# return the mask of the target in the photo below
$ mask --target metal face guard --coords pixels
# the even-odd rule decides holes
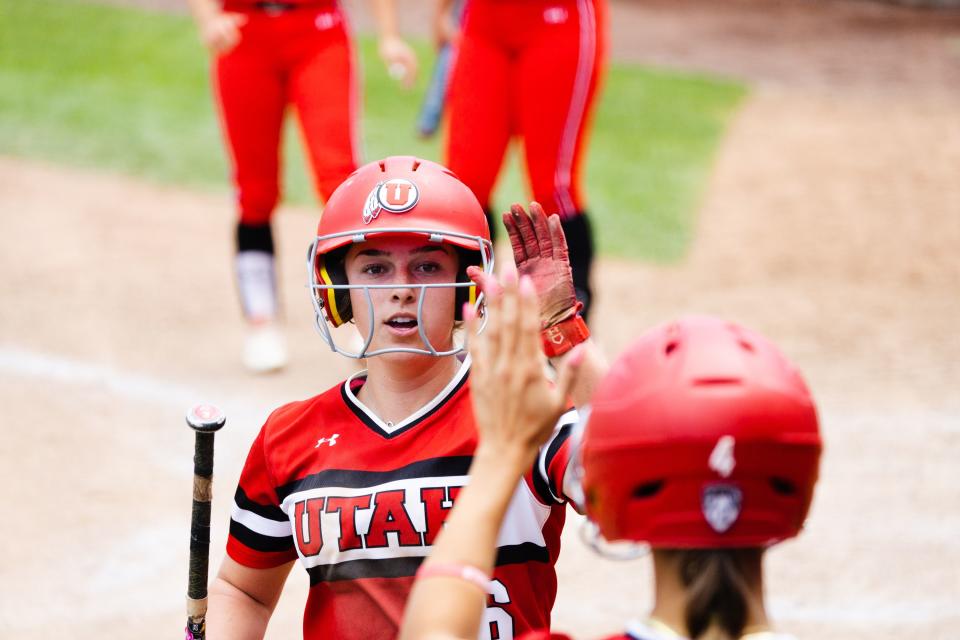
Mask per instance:
[[[308,249],[308,285],[315,316],[315,327],[332,351],[350,358],[359,359],[391,353],[408,353],[444,357],[460,353],[468,349],[469,335],[464,335],[463,344],[441,352],[435,348],[424,333],[423,308],[427,288],[459,288],[475,286],[473,282],[455,282],[405,286],[420,289],[417,310],[418,333],[426,348],[406,347],[390,347],[369,351],[376,323],[370,289],[396,289],[397,284],[370,285],[328,284],[318,281],[316,266],[318,245],[321,241],[348,236],[353,244],[367,241],[367,235],[414,234],[427,236],[431,242],[442,243],[444,236],[460,238],[476,244],[481,257],[484,273],[492,273],[494,260],[492,243],[484,238],[447,231],[424,229],[378,229],[375,234],[347,232],[317,237]],[[363,289],[371,322],[362,347],[358,352],[349,351],[336,343],[325,315],[324,294],[330,290],[346,290]],[[482,319],[479,332],[485,328],[487,320],[484,295],[480,292],[474,303],[474,308]]]

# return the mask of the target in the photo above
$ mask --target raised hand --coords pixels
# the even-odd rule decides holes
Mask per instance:
[[[528,214],[520,204],[513,204],[509,213],[504,213],[503,218],[510,240],[518,272],[522,276],[527,276],[531,279],[540,301],[540,318],[541,328],[546,328],[574,316],[583,305],[577,301],[573,282],[566,241],[559,217],[555,214],[548,217],[539,203],[531,202]]]

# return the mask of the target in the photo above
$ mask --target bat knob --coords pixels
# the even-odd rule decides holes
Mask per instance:
[[[186,416],[186,422],[190,427],[199,432],[214,433],[224,426],[226,419],[224,412],[216,406],[209,404],[199,404],[190,409]]]

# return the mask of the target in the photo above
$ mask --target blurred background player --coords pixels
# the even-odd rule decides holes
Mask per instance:
[[[818,472],[821,445],[816,408],[801,376],[772,343],[755,333],[716,318],[692,317],[653,329],[627,348],[602,381],[572,440],[571,494],[604,540],[643,543],[652,546],[656,604],[645,621],[632,623],[617,640],[663,640],[687,638],[774,640],[787,637],[773,632],[764,602],[762,558],[766,548],[799,533],[809,508]],[[475,638],[488,585],[486,577],[495,556],[493,541],[509,497],[507,487],[522,471],[565,404],[550,388],[537,361],[535,324],[522,322],[521,312],[517,322],[492,324],[469,348],[474,360],[474,401],[480,435],[478,451],[487,451],[499,464],[484,466],[478,453],[471,471],[471,484],[460,496],[431,554],[421,567],[407,610],[401,638]],[[509,305],[533,316],[536,308],[528,293],[507,289],[499,302],[493,297],[487,305],[505,319]],[[547,630],[519,637],[547,639]]]
[[[311,578],[303,625],[304,638],[395,638],[415,571],[427,554],[466,478],[476,443],[469,371],[457,331],[463,309],[482,309],[483,302],[468,274],[489,280],[493,265],[492,245],[483,210],[467,186],[439,164],[410,157],[392,157],[360,168],[332,194],[322,214],[311,254],[311,291],[319,331],[331,347],[347,357],[365,358],[368,368],[318,396],[283,406],[271,414],[251,448],[236,491],[226,556],[209,592],[208,638],[261,638],[292,566],[298,558]],[[486,615],[498,636],[548,626],[556,591],[555,569],[565,511],[563,476],[568,466],[568,437],[577,413],[568,407],[554,419],[554,433],[526,470],[510,480],[515,498],[499,548],[501,560],[494,573],[499,589]],[[512,231],[535,255],[518,257],[519,267],[555,285],[544,290],[545,312],[560,319],[571,317],[557,305],[575,306],[569,270],[561,252],[534,251],[534,245],[550,245],[550,226],[542,216],[519,223]],[[583,374],[573,388],[568,377],[557,387],[577,402],[584,397]],[[357,352],[342,343],[351,322],[362,337]],[[554,359],[570,358],[571,350],[553,349]],[[523,279],[533,289],[532,274]],[[534,309],[533,324],[542,324]]]
[[[533,200],[540,202],[548,214],[559,213],[568,244],[578,299],[584,304],[584,317],[588,317],[592,293],[590,277],[594,246],[582,185],[583,160],[595,101],[606,59],[606,0],[526,0],[517,3],[500,0],[465,0],[462,8],[453,9],[453,0],[439,0],[435,21],[436,42],[439,47],[455,41],[454,63],[447,99],[449,130],[444,161],[474,192],[491,219],[491,197],[509,142],[515,135],[522,140],[527,179]],[[462,11],[461,28],[456,27]]]
[[[360,163],[359,129],[360,95],[353,39],[346,17],[337,0],[188,0],[202,39],[212,56],[212,81],[230,160],[238,213],[235,268],[239,296],[248,331],[242,361],[251,371],[262,372],[284,367],[288,352],[279,325],[280,306],[275,269],[275,246],[270,222],[280,197],[280,152],[284,115],[289,104],[295,107],[318,198],[323,202]],[[394,0],[372,0],[379,25],[379,52],[392,75],[411,87],[416,75],[416,56],[407,44],[398,36]]]

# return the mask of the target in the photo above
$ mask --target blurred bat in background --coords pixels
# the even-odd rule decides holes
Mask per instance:
[[[455,55],[454,45],[448,40],[439,48],[432,75],[417,118],[417,129],[420,136],[424,138],[430,138],[437,130],[441,122],[453,59]],[[457,25],[462,24],[463,10],[463,0],[457,0],[452,4],[451,15]]]
[[[417,120],[417,129],[420,136],[427,138],[431,137],[439,127],[443,112],[451,61],[453,54],[451,44],[444,44],[439,51],[432,74]]]

